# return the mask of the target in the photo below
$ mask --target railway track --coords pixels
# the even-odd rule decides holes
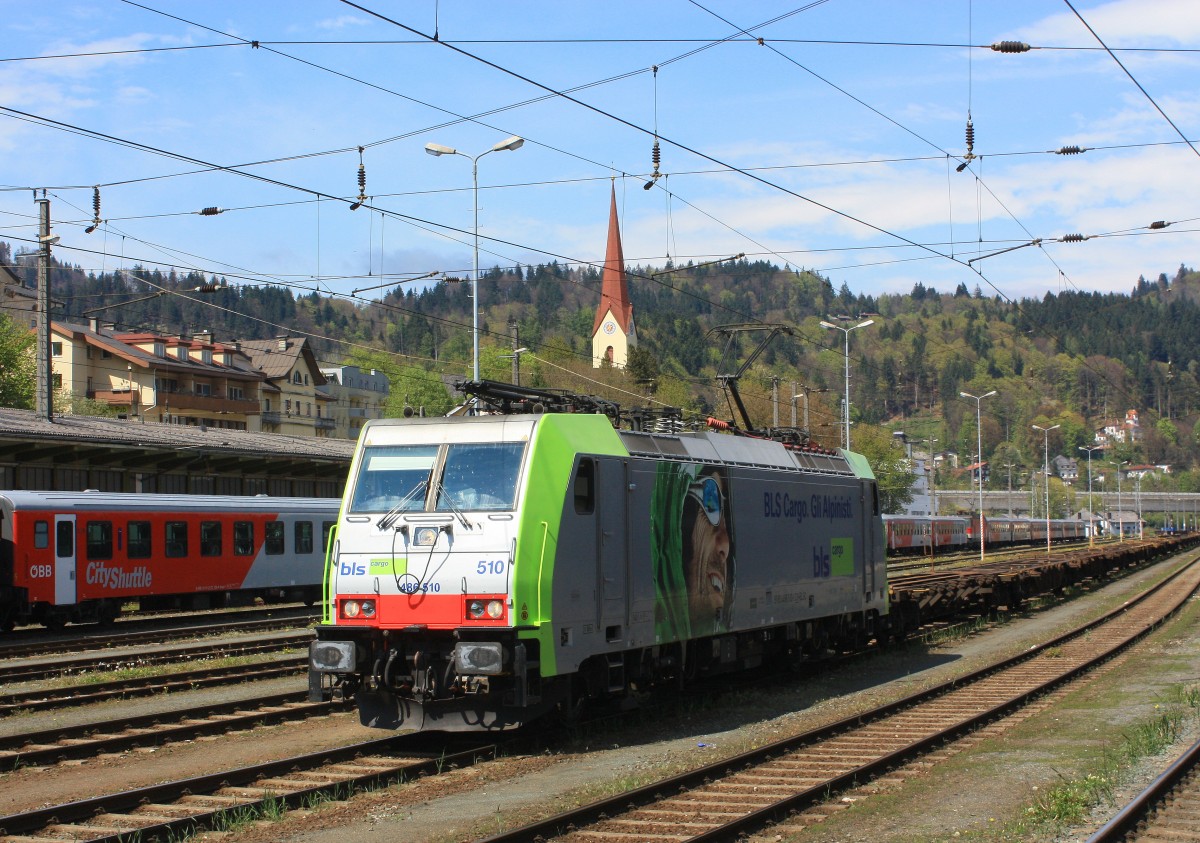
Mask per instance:
[[[1200,740],[1189,748],[1143,791],[1102,828],[1089,838],[1087,843],[1165,843],[1200,839],[1200,814],[1197,810],[1200,798]]]
[[[31,630],[5,634],[0,645],[0,660],[108,649],[218,635],[261,632],[312,626],[320,617],[309,609],[227,614],[215,620],[211,613],[204,616],[182,616],[177,623],[166,624],[162,618],[127,621],[72,636],[48,635],[43,630]]]
[[[311,628],[266,637],[136,650],[124,653],[87,653],[50,660],[22,660],[0,665],[0,682],[32,681],[93,670],[113,670],[127,667],[168,664],[201,659],[262,654],[306,647],[313,635]]]
[[[73,726],[64,726],[0,738],[0,771],[10,771],[21,767],[45,765],[176,742],[263,726],[306,719],[350,709],[347,703],[309,703],[305,690],[300,690],[187,709],[179,709],[137,717],[125,717]]]
[[[229,685],[297,675],[306,670],[307,656],[300,656],[272,661],[228,667],[197,670],[160,676],[133,678],[103,683],[27,691],[0,695],[0,717],[20,712],[43,711],[90,704],[109,700],[153,696],[166,693]]]
[[[423,776],[436,775],[496,757],[496,746],[477,744],[455,749],[433,746],[427,736],[401,735],[275,761],[0,817],[0,843],[33,843],[37,841],[117,841],[135,839],[179,839],[200,828],[217,826],[223,818],[240,817],[314,805],[323,799],[345,798],[356,791],[377,788]]]
[[[842,790],[869,781],[1015,712],[1095,668],[1149,633],[1176,611],[1200,585],[1200,565],[1194,556],[1189,564],[1145,594],[1108,615],[1016,657],[841,722],[522,827],[487,838],[488,843],[561,840],[580,843],[660,840],[704,842],[733,840],[772,825],[785,834],[817,820],[808,811]]]

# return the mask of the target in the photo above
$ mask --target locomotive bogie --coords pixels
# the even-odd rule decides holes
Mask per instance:
[[[615,430],[603,415],[562,415],[369,422],[361,435],[328,568],[325,616],[311,649],[310,696],[316,700],[353,689],[364,724],[389,728],[486,729],[519,725],[553,708],[571,709],[583,699],[624,695],[659,682],[754,666],[774,657],[804,658],[845,641],[870,638],[887,610],[883,539],[874,479],[864,460],[850,453],[793,452],[777,442],[711,434],[652,435]],[[360,505],[358,489],[377,491],[390,486],[380,502]]]

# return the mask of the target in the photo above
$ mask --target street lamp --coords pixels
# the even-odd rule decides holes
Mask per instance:
[[[1049,485],[1048,456],[1048,436],[1049,432],[1060,427],[1059,424],[1044,428],[1035,424],[1031,427],[1044,433],[1044,464],[1045,486],[1046,512],[1046,533],[1047,551],[1048,557],[1050,554],[1051,537],[1050,530],[1050,508]]]
[[[823,320],[819,323],[823,328],[841,330],[845,336],[844,356],[845,360],[845,395],[843,409],[844,413],[844,447],[850,451],[850,397],[849,374],[849,336],[851,331],[874,324],[874,319],[869,319],[850,327],[843,327]]]
[[[1076,446],[1079,450],[1088,452],[1088,499],[1089,521],[1089,547],[1094,546],[1094,529],[1095,521],[1094,506],[1092,496],[1092,452],[1096,450],[1103,450],[1103,446]]]
[[[979,515],[978,519],[980,546],[980,560],[984,561],[985,552],[983,519],[982,472],[981,418],[981,405],[982,399],[996,395],[997,391],[993,390],[982,395],[977,396],[964,392],[960,392],[960,396],[974,400],[977,406],[977,443],[978,457],[976,465],[979,487],[978,495],[979,507]]]
[[[492,152],[517,150],[525,142],[520,136],[512,136],[505,140],[497,143],[479,155],[471,156],[461,152],[454,148],[434,143],[427,143],[424,150],[432,156],[457,155],[470,159],[472,163],[474,214],[474,253],[472,287],[473,321],[473,379],[477,384],[480,380],[479,355],[479,322],[478,299],[479,259],[479,244],[478,159]]]
[[[1117,462],[1112,462],[1116,470],[1118,485],[1118,501],[1119,535],[1119,542],[1123,542],[1124,532],[1123,504],[1121,486],[1121,466],[1128,464],[1128,460]]]

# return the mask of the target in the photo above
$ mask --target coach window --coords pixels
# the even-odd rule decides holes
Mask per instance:
[[[254,527],[253,522],[241,521],[234,522],[234,554],[237,556],[254,556]]]
[[[74,556],[75,552],[74,547],[74,523],[71,521],[59,521],[56,525],[56,546],[55,553],[58,558],[65,558]]]
[[[265,524],[265,550],[268,555],[279,555],[285,553],[285,524],[281,521],[272,521]]]
[[[49,522],[44,520],[39,520],[34,522],[34,547],[38,549],[46,549],[49,545]]]
[[[322,543],[321,545],[323,553],[328,553],[331,533],[335,525],[335,521],[322,521]]]
[[[184,521],[168,521],[165,525],[165,534],[166,554],[167,558],[182,558],[188,556],[188,548],[187,525]]]
[[[151,525],[149,521],[130,521],[128,525],[128,537],[127,554],[129,559],[144,558],[150,558],[152,554]]]
[[[88,521],[86,527],[86,557],[90,560],[105,560],[112,559],[113,552],[112,531],[112,523],[108,521]]]
[[[200,525],[200,551],[202,557],[214,557],[222,555],[222,524],[217,521],[202,521]]]
[[[595,461],[585,458],[580,460],[573,483],[575,513],[582,515],[591,514],[595,507]]]
[[[297,554],[312,554],[313,550],[313,524],[309,521],[297,521],[294,525],[294,552]]]

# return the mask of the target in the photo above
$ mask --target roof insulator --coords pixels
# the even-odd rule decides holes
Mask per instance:
[[[1072,243],[1083,242],[1089,239],[1089,237],[1078,233],[1063,235],[1059,240],[1059,242],[1068,243]]]
[[[1076,155],[1089,150],[1088,149],[1077,145],[1068,145],[1060,148],[1061,149],[1055,151],[1055,154],[1064,155]]]
[[[214,216],[223,213],[225,209],[222,209],[216,206],[212,206],[204,208],[197,213],[202,216]]]
[[[1002,53],[1022,53],[1027,52],[1032,48],[1029,44],[1018,41],[1010,41],[1006,40],[991,44],[991,50]]]
[[[1159,230],[1164,229],[1172,223],[1163,220],[1159,220],[1151,223],[1148,227],[1151,230]]]

